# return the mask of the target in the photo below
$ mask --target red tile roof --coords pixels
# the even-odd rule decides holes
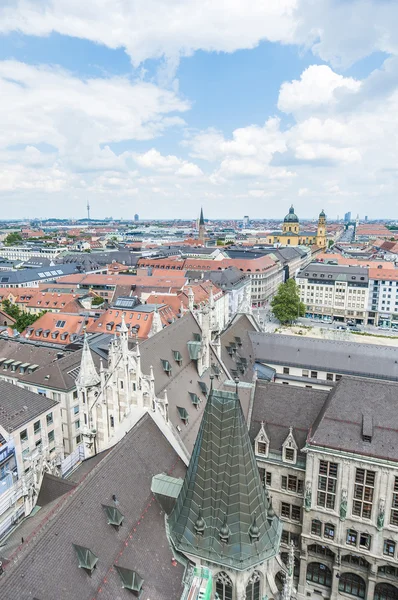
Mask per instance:
[[[32,340],[46,341],[52,344],[65,345],[70,343],[75,335],[82,335],[85,326],[89,327],[94,320],[92,317],[84,317],[76,314],[58,313],[54,313],[48,312],[43,315],[32,325],[26,328],[21,335]]]

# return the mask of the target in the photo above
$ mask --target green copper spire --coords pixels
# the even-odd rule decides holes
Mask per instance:
[[[244,570],[273,556],[278,553],[282,526],[278,518],[267,518],[268,504],[261,481],[240,402],[237,393],[211,390],[185,479],[174,508],[169,518],[169,532],[171,541],[176,551],[237,570]]]
[[[199,225],[203,225],[205,224],[204,221],[203,212],[203,208],[201,208],[199,223]]]

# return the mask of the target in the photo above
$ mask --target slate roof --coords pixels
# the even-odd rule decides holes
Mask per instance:
[[[2,600],[22,600],[29,598],[71,600],[91,600],[99,598],[103,600],[131,600],[131,591],[122,588],[122,582],[113,565],[134,569],[144,580],[144,597],[153,600],[169,600],[180,597],[182,589],[183,566],[171,564],[172,555],[166,535],[163,512],[153,497],[150,490],[152,476],[162,471],[177,477],[185,477],[185,468],[150,416],[146,414],[122,440],[92,470],[72,492],[60,498],[55,510],[45,517],[34,536],[15,552],[0,579]],[[76,544],[89,548],[99,559],[91,576],[78,567],[78,560],[72,544]],[[108,524],[102,504],[113,504],[112,494],[117,496],[118,508],[124,517],[123,526],[117,530]]]
[[[215,374],[212,368],[207,369],[203,375],[199,378],[196,361],[190,359],[187,343],[194,340],[193,334],[201,334],[201,329],[192,314],[188,312],[182,317],[149,339],[141,342],[140,346],[142,370],[149,375],[149,367],[152,365],[155,379],[155,392],[158,397],[163,398],[166,389],[169,405],[169,417],[174,426],[181,427],[180,437],[190,453],[194,444],[207,400],[200,388],[199,381],[205,383],[210,390],[210,375]],[[210,353],[211,363],[217,365],[220,371],[219,379],[215,378],[213,383],[215,388],[221,388],[228,377],[215,352],[211,349]],[[177,407],[185,408],[189,415],[188,423],[184,424],[179,415]],[[193,404],[189,392],[195,392],[201,400],[197,408]],[[163,369],[162,360],[167,360],[172,368],[171,373],[167,374]],[[173,351],[179,351],[182,359],[181,364],[177,363],[174,357]],[[247,416],[249,407],[247,402],[244,407],[244,411]]]
[[[393,347],[334,340],[321,339],[293,336],[253,332],[249,334],[253,346],[253,350],[256,361],[265,363],[299,367],[333,372],[343,374],[394,381],[398,381],[398,348]]]
[[[297,278],[307,278],[309,281],[314,280],[320,281],[322,279],[324,283],[331,283],[335,281],[343,281],[359,283],[366,285],[368,282],[368,268],[359,266],[335,265],[326,264],[326,263],[313,262],[305,267],[303,267],[297,275]]]
[[[61,264],[51,267],[32,268],[13,271],[2,271],[0,277],[0,285],[3,286],[7,284],[7,286],[43,280],[47,280],[52,278],[55,280],[60,277],[72,274],[77,271],[77,266],[74,262],[70,264]]]
[[[170,535],[173,545],[179,552],[191,554],[207,561],[238,570],[244,570],[274,556],[278,552],[281,532],[281,523],[277,517],[271,520],[266,519],[268,504],[259,474],[238,394],[213,389],[208,400],[199,432],[180,494],[168,520]],[[258,526],[258,539],[253,540],[250,535],[252,525]],[[222,541],[220,534],[225,527],[228,540]],[[199,520],[201,521],[202,535],[198,534]]]
[[[253,332],[257,331],[254,325],[246,315],[240,313],[233,322],[221,335],[221,352],[222,360],[232,377],[236,376],[242,381],[251,382],[253,378],[253,372],[254,358],[252,346],[249,336],[249,332]],[[247,362],[244,373],[238,370],[238,366],[242,356]],[[235,345],[236,352],[231,356],[226,348]],[[240,341],[241,345],[238,343]]]
[[[398,462],[398,418],[396,407],[398,392],[398,383],[374,381],[364,381],[360,378],[352,377],[347,378],[343,377],[331,392],[313,427],[308,441],[309,445],[326,447],[381,459],[385,459]],[[371,442],[364,441],[362,436],[364,415],[370,420],[372,431]]]
[[[258,380],[256,384],[249,434],[253,443],[261,427],[261,422],[265,422],[265,428],[270,441],[270,449],[279,452],[289,432],[289,427],[293,426],[293,433],[300,450],[304,447],[308,433],[325,403],[328,398],[328,392],[291,385],[287,386],[275,383],[266,383]]]
[[[6,431],[10,433],[15,430],[58,405],[58,403],[45,397],[18,386],[0,380],[0,424]]]
[[[4,372],[5,375],[11,376],[21,382],[63,391],[69,391],[75,389],[75,380],[79,371],[81,362],[82,351],[81,349],[74,352],[67,352],[59,358],[56,357],[60,352],[59,348],[55,348],[43,346],[11,340],[2,340],[0,337],[0,356],[32,364],[38,364],[38,368],[31,373],[26,372],[22,375],[18,369],[12,373],[8,371]],[[95,343],[91,346],[93,359],[98,371],[100,364],[100,353]]]

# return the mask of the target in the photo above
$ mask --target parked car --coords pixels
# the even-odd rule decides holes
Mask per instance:
[[[347,326],[345,325],[339,325],[335,328],[338,330],[342,330],[346,331],[347,330]]]

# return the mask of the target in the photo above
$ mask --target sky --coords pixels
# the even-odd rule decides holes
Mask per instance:
[[[331,219],[348,211],[371,218],[397,218],[398,158],[398,2],[391,0],[183,0],[1,0],[0,9],[0,218],[85,218],[87,201],[93,218],[109,217],[131,219],[137,212],[142,219],[196,218],[202,205],[206,218],[283,218],[292,203],[300,218],[315,218],[323,208]]]

